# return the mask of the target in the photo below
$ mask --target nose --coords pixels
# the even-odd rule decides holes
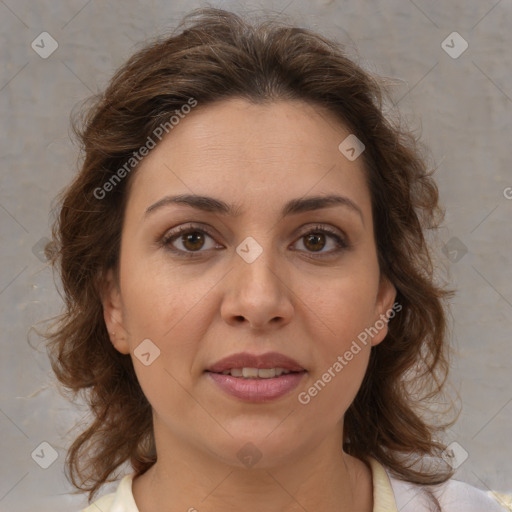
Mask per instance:
[[[262,253],[253,261],[249,263],[235,253],[233,262],[234,268],[226,277],[224,281],[225,290],[221,307],[221,317],[230,325],[237,326],[245,324],[252,329],[260,331],[280,328],[289,323],[293,317],[294,307],[291,299],[293,295],[289,275],[284,265],[278,265],[275,258],[270,257],[271,249],[264,249]]]

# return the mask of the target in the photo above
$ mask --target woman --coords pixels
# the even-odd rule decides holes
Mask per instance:
[[[67,461],[72,484],[93,496],[127,462],[132,468],[114,492],[93,503],[86,511],[239,510],[292,511],[505,510],[504,499],[454,480],[446,446],[436,438],[449,423],[429,422],[424,410],[429,400],[440,396],[448,367],[444,299],[450,293],[436,285],[423,231],[440,223],[437,189],[411,136],[388,123],[382,113],[382,92],[379,83],[344,56],[341,47],[309,31],[270,22],[254,27],[227,11],[208,9],[190,14],[183,31],[148,46],[129,59],[90,110],[79,133],[85,150],[82,170],[63,196],[60,216],[53,232],[58,247],[53,260],[61,272],[68,308],[50,337],[49,349],[54,370],[62,385],[87,397],[94,420],[70,447]]]

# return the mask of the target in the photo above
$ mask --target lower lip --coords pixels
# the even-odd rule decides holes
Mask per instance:
[[[253,402],[267,402],[278,398],[288,393],[295,388],[296,388],[306,372],[301,372],[285,374],[278,377],[263,379],[248,379],[210,372],[206,372],[222,390],[231,395],[243,400]]]

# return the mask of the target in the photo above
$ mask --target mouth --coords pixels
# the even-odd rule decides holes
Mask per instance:
[[[282,354],[272,352],[260,355],[254,355],[246,353],[234,354],[219,361],[205,371],[215,384],[224,392],[243,401],[256,402],[265,402],[276,399],[288,393],[297,386],[307,372],[298,362]]]
[[[305,368],[292,358],[283,354],[276,352],[269,352],[258,355],[245,352],[230,355],[216,362],[205,371],[223,374],[228,371],[231,375],[238,377],[251,378],[271,378],[284,373],[299,372],[305,371]]]
[[[299,373],[301,372],[292,371],[285,369],[281,367],[269,368],[260,368],[262,369],[247,367],[241,368],[233,368],[225,370],[221,372],[211,372],[216,373],[223,375],[230,375],[234,377],[248,379],[269,379],[292,373]]]

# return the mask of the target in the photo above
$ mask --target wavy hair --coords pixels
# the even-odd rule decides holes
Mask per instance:
[[[384,114],[387,92],[382,80],[364,70],[347,56],[344,46],[305,28],[290,25],[274,18],[251,24],[239,15],[220,9],[208,8],[191,12],[171,35],[158,38],[137,51],[115,74],[102,94],[95,96],[73,125],[82,148],[81,169],[59,198],[59,214],[53,226],[53,239],[48,255],[62,282],[65,311],[46,332],[47,348],[53,369],[60,383],[76,399],[79,394],[91,408],[92,420],[67,451],[66,468],[73,485],[92,499],[102,485],[113,480],[115,472],[126,462],[140,475],[156,462],[151,407],[140,387],[129,355],[120,354],[111,344],[103,316],[99,290],[109,268],[118,271],[121,232],[126,199],[136,166],[105,193],[100,194],[157,129],[193,97],[201,107],[236,96],[256,103],[298,99],[328,110],[365,144],[363,162],[372,202],[374,232],[380,270],[394,284],[402,311],[390,320],[386,340],[372,348],[368,369],[358,394],[344,416],[344,449],[356,458],[375,457],[401,479],[420,484],[442,483],[454,474],[447,465],[442,469],[417,468],[416,462],[429,457],[439,460],[446,447],[438,438],[450,424],[427,414],[432,400],[441,397],[449,368],[446,299],[452,292],[435,283],[433,263],[425,232],[439,227],[444,213],[438,203],[438,191],[417,137]]]

